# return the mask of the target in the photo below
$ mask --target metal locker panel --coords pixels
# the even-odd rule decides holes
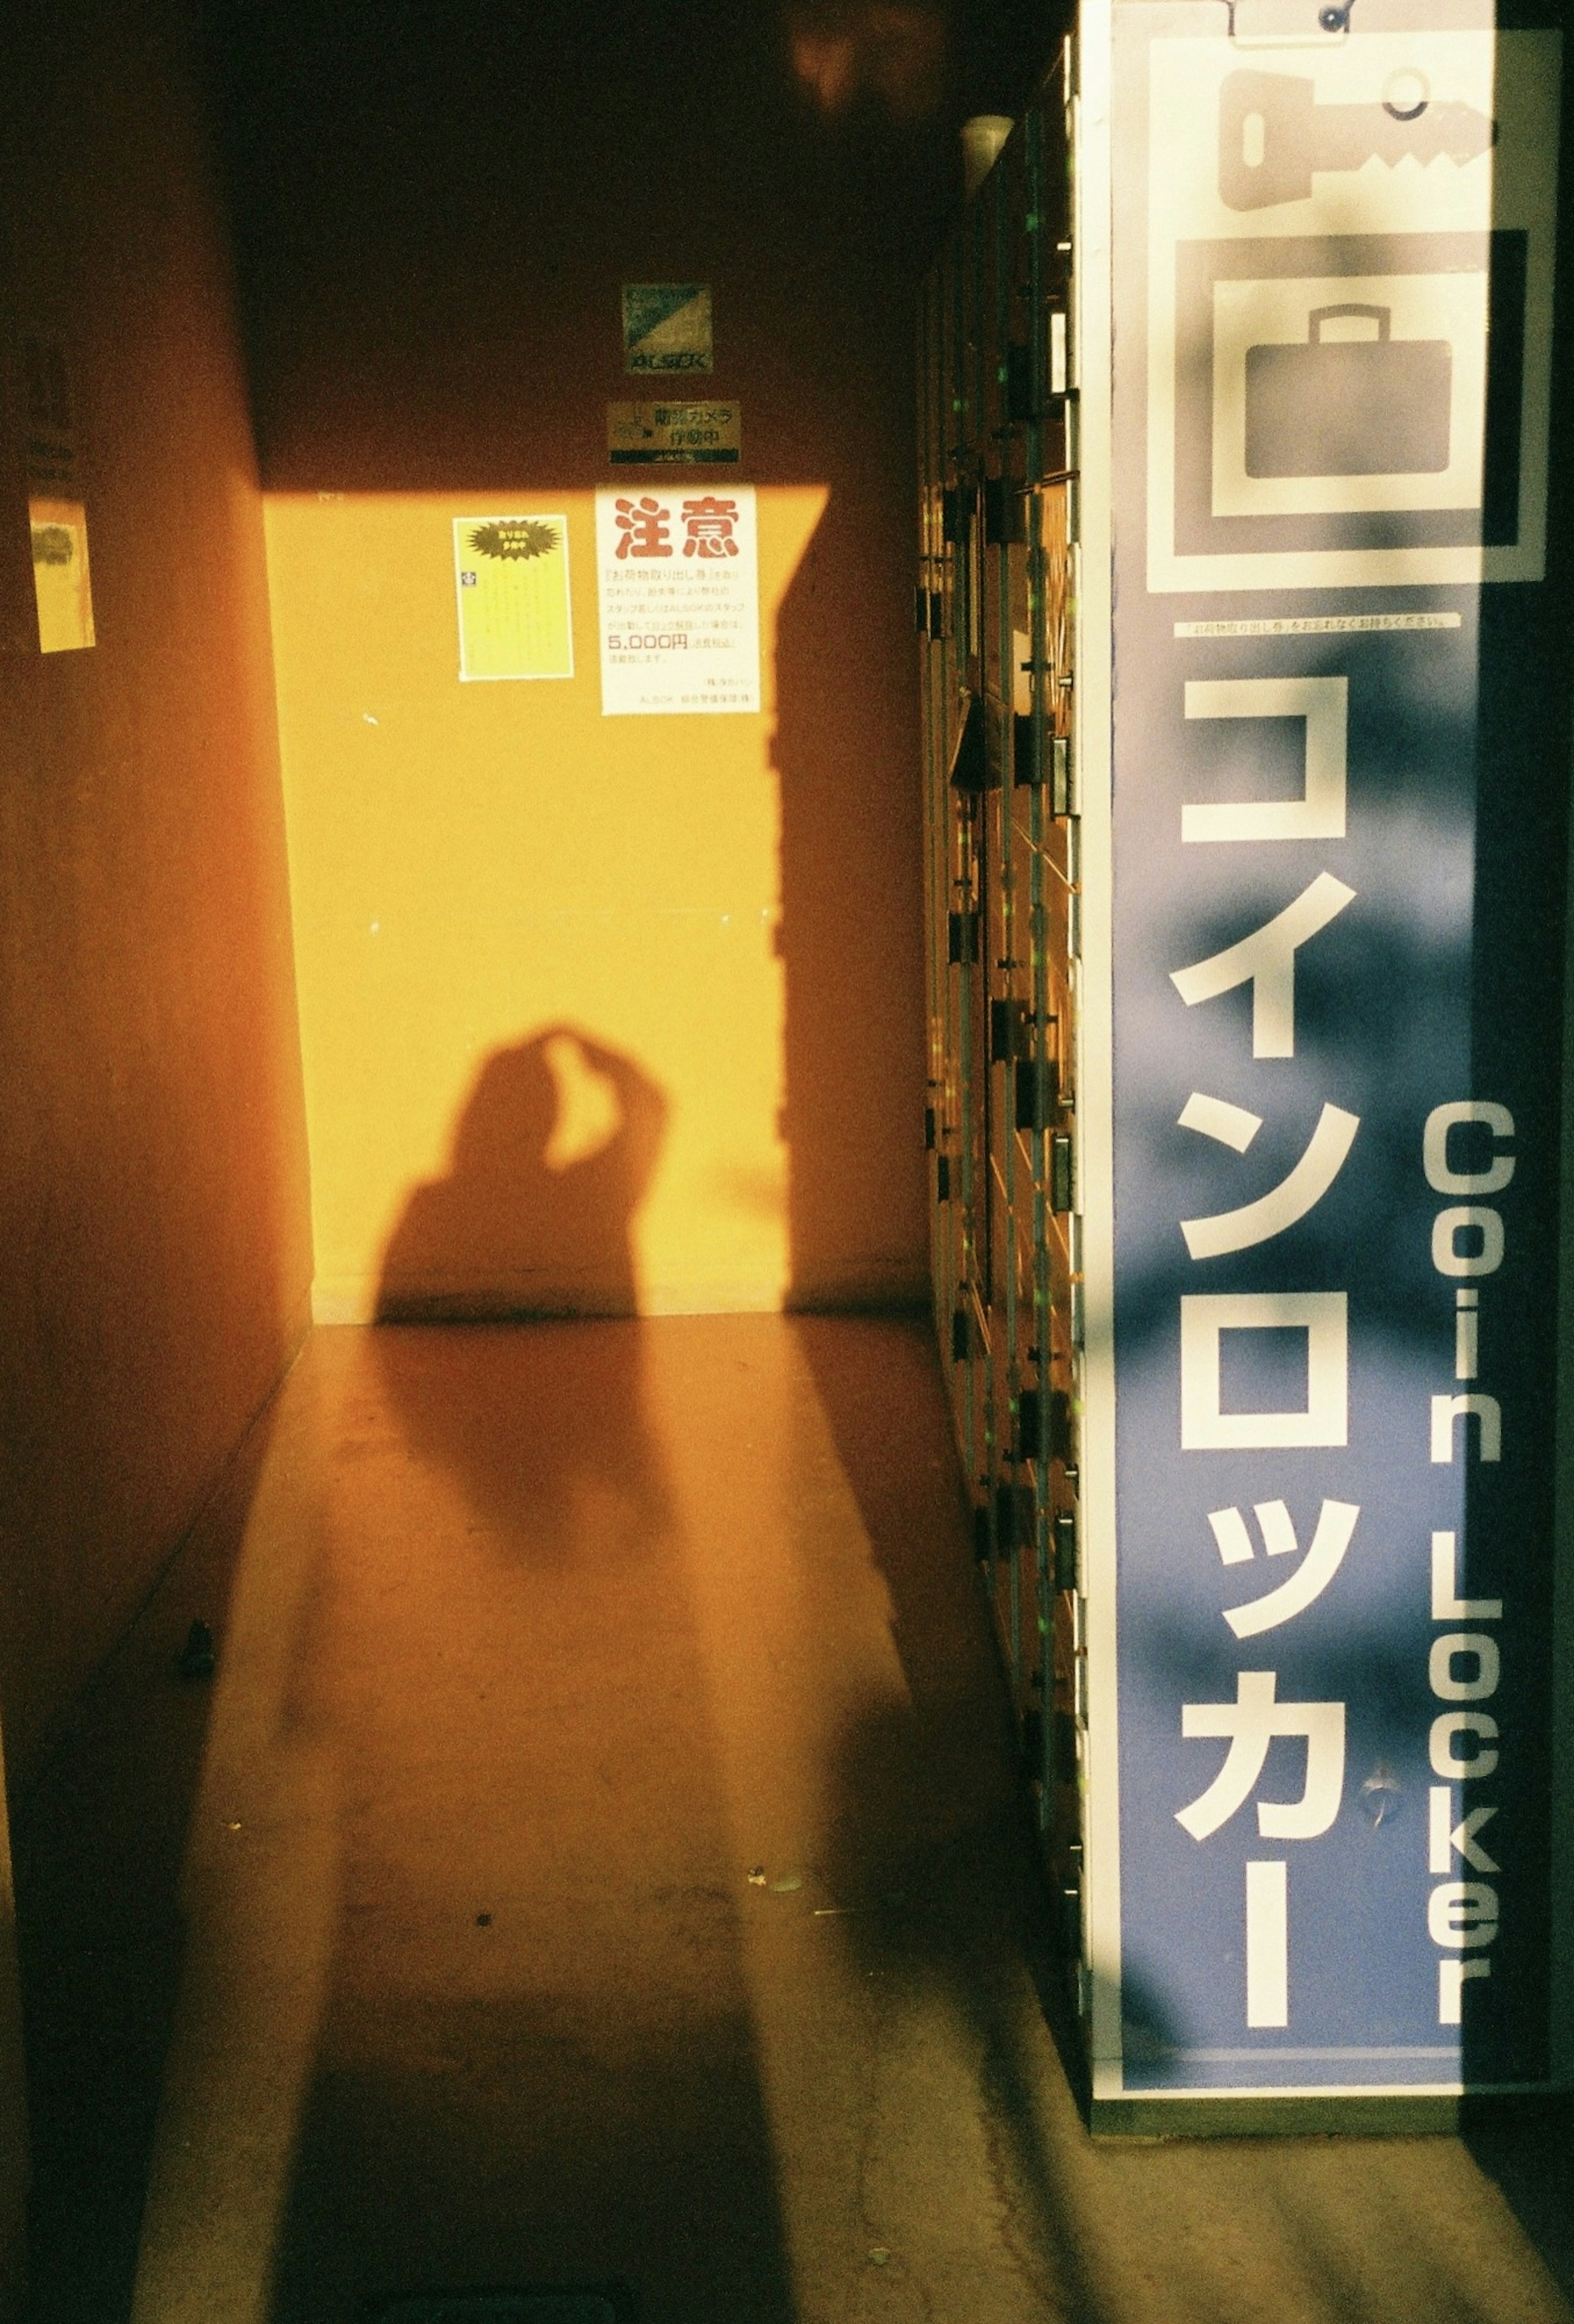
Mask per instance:
[[[994,1613],[1053,1888],[1076,1906],[1061,1916],[1073,1999],[1089,1992],[1082,1953],[1085,1625],[1078,1609],[1079,1452],[1081,1405],[1077,1223],[1069,1208],[1079,1070],[1075,885],[1079,875],[1071,779],[1076,666],[1069,312],[1073,286],[1069,55],[1063,56],[958,226],[925,295],[922,548],[947,607],[945,639],[923,643],[933,1051],[931,1082],[943,1094],[946,1201],[936,1203],[936,1304],[984,1582]]]

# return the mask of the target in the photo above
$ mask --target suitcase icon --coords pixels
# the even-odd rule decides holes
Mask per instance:
[[[1390,308],[1350,302],[1311,310],[1307,344],[1259,344],[1247,347],[1245,358],[1245,473],[1252,477],[1320,477],[1442,473],[1449,465],[1452,347],[1448,340],[1393,340]],[[1325,337],[1325,325],[1337,318],[1360,318],[1375,326],[1373,336],[1356,339]]]

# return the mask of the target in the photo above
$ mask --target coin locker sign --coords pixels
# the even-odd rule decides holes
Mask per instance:
[[[626,492],[599,491],[597,504],[603,712],[607,715],[754,713],[760,709],[756,507],[753,488],[642,490],[632,484]]]
[[[1550,1646],[1567,678],[1544,572],[1559,60],[1556,34],[1440,29],[1425,7],[1384,26],[1254,48],[1219,35],[1220,11],[1118,5],[1116,13],[1114,936],[1121,2090],[1161,2094],[1392,2092],[1539,2083],[1548,2073]]]

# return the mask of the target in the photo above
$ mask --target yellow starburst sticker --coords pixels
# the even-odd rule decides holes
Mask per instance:
[[[461,680],[572,678],[573,665],[567,517],[560,512],[456,517],[453,530]]]

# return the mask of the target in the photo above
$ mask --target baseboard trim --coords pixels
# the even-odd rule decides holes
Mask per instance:
[[[311,1292],[311,1321],[318,1327],[360,1326],[375,1323],[481,1323],[640,1316],[647,1317],[791,1313],[908,1313],[927,1311],[931,1297],[928,1277],[905,1270],[882,1268],[856,1271],[810,1285],[786,1286],[777,1281],[660,1284],[643,1286],[633,1307],[625,1294],[606,1295],[591,1286],[491,1284],[384,1286],[377,1277],[318,1277]]]
[[[1528,2089],[1524,2091],[1371,2094],[1360,2096],[1310,2095],[1170,2099],[1135,2097],[1094,2099],[1088,2109],[1088,2126],[1093,2138],[1145,2143],[1183,2138],[1344,2135],[1361,2137],[1455,2135],[1471,2128],[1550,2114],[1561,2124],[1569,2099],[1556,2090]]]

